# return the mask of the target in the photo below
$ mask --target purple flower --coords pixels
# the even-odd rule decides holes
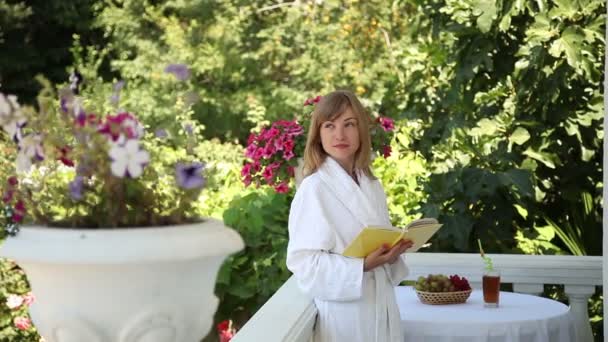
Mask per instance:
[[[113,85],[113,92],[111,96],[110,97],[110,103],[114,105],[114,106],[118,105],[120,98],[120,92],[123,88],[126,82],[122,80],[117,82]]]
[[[110,97],[109,100],[111,104],[115,106],[118,105],[120,97],[120,94],[118,92],[114,92]]]
[[[183,81],[187,80],[190,76],[190,71],[188,67],[184,64],[170,64],[166,66],[164,70],[166,73],[170,73],[174,75],[178,80]]]
[[[126,81],[122,80],[117,82],[113,85],[113,89],[115,92],[119,92],[124,88],[125,82]]]
[[[68,113],[68,100],[66,98],[62,97],[60,99],[60,106],[61,110],[65,113]]]
[[[204,168],[204,164],[197,162],[189,164],[178,163],[176,166],[176,179],[178,184],[181,188],[188,189],[192,189],[201,188],[205,185],[206,181],[202,174]]]
[[[69,183],[69,189],[71,198],[77,201],[81,200],[83,197],[83,192],[84,178],[81,176],[76,176],[74,180],[73,181]]]
[[[187,135],[191,136],[193,133],[193,129],[194,129],[192,124],[185,124],[183,127]]]
[[[155,136],[160,139],[163,139],[168,137],[168,134],[166,130],[162,128],[160,128],[155,131]]]

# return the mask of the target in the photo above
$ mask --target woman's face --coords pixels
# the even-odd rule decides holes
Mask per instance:
[[[347,108],[341,115],[330,121],[321,122],[320,135],[322,146],[325,152],[336,160],[347,172],[351,171],[354,165],[354,160],[355,154],[359,148],[360,144],[358,125],[358,120],[350,108]]]

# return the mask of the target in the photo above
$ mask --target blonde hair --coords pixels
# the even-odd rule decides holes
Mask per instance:
[[[308,176],[318,170],[328,155],[324,150],[322,146],[320,134],[321,124],[327,121],[331,121],[338,117],[349,108],[358,120],[358,126],[360,145],[355,154],[355,159],[354,168],[362,170],[368,177],[375,178],[370,169],[371,161],[371,139],[369,130],[370,124],[370,118],[362,105],[354,93],[346,90],[337,90],[326,95],[316,104],[312,116],[308,132],[306,145],[304,152],[304,176]]]

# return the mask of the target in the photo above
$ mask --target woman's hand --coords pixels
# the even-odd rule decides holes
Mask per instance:
[[[382,246],[373,252],[368,255],[364,260],[364,271],[366,272],[371,270],[386,263],[392,264],[396,262],[401,254],[405,252],[408,248],[412,247],[413,243],[411,240],[401,240],[391,248],[386,244]]]

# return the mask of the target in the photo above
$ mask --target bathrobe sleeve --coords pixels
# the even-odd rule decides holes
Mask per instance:
[[[363,272],[363,259],[357,258],[349,258],[333,252],[336,246],[336,238],[334,230],[336,223],[332,222],[328,210],[345,210],[338,207],[339,203],[320,182],[315,182],[309,179],[305,179],[296,194],[292,203],[289,218],[289,240],[287,254],[287,267],[294,274],[302,291],[317,299],[335,301],[347,301],[359,299],[362,294]],[[349,213],[345,211],[345,215]]]
[[[402,254],[395,263],[391,264],[386,263],[389,273],[390,280],[393,286],[397,286],[406,278],[409,273],[409,269],[405,262],[405,254]],[[380,199],[379,204],[384,216],[387,217],[388,222],[390,225],[390,217],[387,204],[387,198],[383,188],[378,180],[377,187],[378,196]]]

